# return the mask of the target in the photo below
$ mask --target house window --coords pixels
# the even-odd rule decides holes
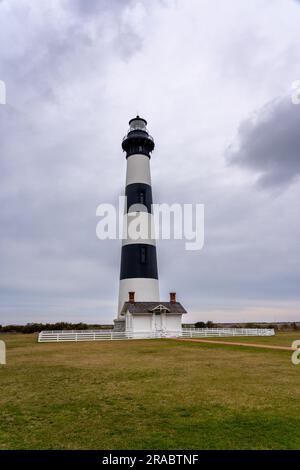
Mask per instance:
[[[140,250],[140,259],[142,264],[146,264],[147,262],[147,248],[145,247],[141,247]]]

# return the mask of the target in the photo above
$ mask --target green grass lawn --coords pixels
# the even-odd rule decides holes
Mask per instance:
[[[295,331],[293,332],[282,332],[278,333],[274,336],[251,337],[239,336],[228,338],[211,338],[212,340],[217,340],[229,342],[240,342],[262,344],[280,346],[286,346],[291,347],[294,340],[300,340],[300,332]],[[210,338],[206,338],[209,340]]]
[[[290,352],[184,342],[173,340],[150,340],[103,342],[37,344],[35,335],[2,335],[0,339],[6,340],[8,350],[6,366],[0,366],[0,449],[289,449],[300,449],[300,366],[292,365]],[[290,344],[298,335],[280,334],[274,338],[250,338],[274,344]]]

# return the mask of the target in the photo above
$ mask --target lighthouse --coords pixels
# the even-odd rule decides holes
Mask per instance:
[[[154,148],[154,141],[147,131],[147,121],[138,116],[129,121],[129,130],[122,143],[122,147],[126,154],[127,165],[125,195],[127,199],[124,212],[124,227],[129,226],[135,216],[139,217],[141,226],[139,231],[145,235],[148,231],[149,238],[142,237],[135,239],[125,232],[122,245],[118,310],[120,312],[124,302],[128,300],[128,292],[135,292],[135,300],[140,301],[155,301],[159,299],[159,287],[156,246],[154,238],[150,238],[153,231],[152,193],[150,169],[150,163],[151,153]]]
[[[155,146],[153,137],[148,133],[146,120],[138,116],[129,121],[129,129],[122,142],[122,148],[126,155],[127,165],[125,190],[124,227],[122,244],[118,307],[118,314],[115,323],[115,331],[145,332],[166,330],[168,325],[177,330],[181,328],[181,319],[182,313],[186,313],[182,306],[177,302],[175,293],[173,293],[168,306],[160,303],[157,257],[152,204],[152,193],[150,167],[151,154]],[[138,227],[135,233],[129,228]]]

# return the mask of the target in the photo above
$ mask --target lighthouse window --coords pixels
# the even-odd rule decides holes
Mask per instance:
[[[141,262],[142,264],[146,264],[147,262],[147,248],[145,247],[141,247],[140,255],[141,257]]]
[[[140,191],[139,194],[139,203],[141,204],[145,204],[145,193],[144,191]]]

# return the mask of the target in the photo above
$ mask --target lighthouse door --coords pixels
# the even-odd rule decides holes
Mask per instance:
[[[161,314],[155,314],[155,331],[161,331],[162,329],[162,321]]]

